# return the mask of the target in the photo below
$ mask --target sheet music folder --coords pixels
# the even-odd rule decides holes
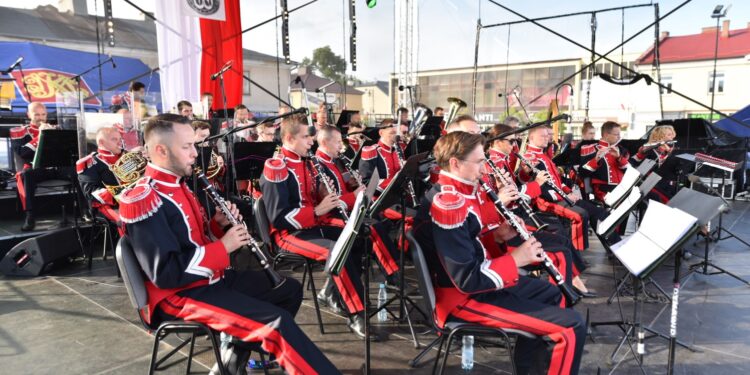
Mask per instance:
[[[629,193],[615,209],[610,212],[609,216],[600,222],[597,227],[597,234],[605,238],[624,220],[634,207],[642,201],[658,182],[661,178],[657,173],[651,173],[641,185],[632,187]]]
[[[73,167],[78,157],[78,147],[77,130],[45,129],[40,132],[38,147],[33,160],[32,165],[34,169],[40,168],[61,167]]]
[[[698,229],[697,218],[677,208],[670,207],[654,200],[650,201],[642,222],[637,232],[619,242],[611,247],[612,252],[629,271],[633,275],[641,279],[647,278],[668,256],[681,247]]]

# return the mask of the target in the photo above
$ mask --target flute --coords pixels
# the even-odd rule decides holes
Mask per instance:
[[[246,228],[245,222],[240,223],[232,214],[225,200],[221,196],[210,182],[202,171],[197,170],[196,176],[198,180],[202,185],[207,194],[218,210],[226,216],[232,226],[241,225]],[[258,261],[271,282],[274,288],[280,286],[285,280],[271,265],[271,258],[263,249],[261,244],[251,236],[249,236],[250,242],[250,249]]]
[[[581,298],[569,285],[565,283],[564,277],[554,265],[548,255],[543,250],[543,260],[542,264],[548,274],[554,279],[562,294],[564,295],[570,306],[572,306],[579,302]],[[494,191],[482,180],[478,179],[479,184],[485,191],[494,204],[499,213],[505,217],[508,222],[519,234],[524,241],[531,239],[531,234],[518,222],[513,214],[508,210]]]

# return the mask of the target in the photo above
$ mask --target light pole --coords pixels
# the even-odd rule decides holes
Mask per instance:
[[[720,31],[720,24],[721,18],[725,17],[731,5],[725,8],[723,5],[717,5],[711,14],[711,18],[715,18],[717,27],[716,28],[715,49],[713,65],[713,69],[711,85],[711,111],[709,115],[709,122],[713,122],[714,106],[714,102],[717,85],[716,78],[716,73],[718,54],[718,47]]]

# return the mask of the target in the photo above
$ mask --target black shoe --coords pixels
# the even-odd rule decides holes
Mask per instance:
[[[325,283],[322,289],[318,293],[316,297],[319,304],[323,306],[327,306],[332,313],[340,315],[343,314],[343,310],[336,297],[334,288],[335,284],[329,277]]]
[[[385,277],[385,282],[387,287],[391,287],[398,288],[400,284],[401,280],[401,275],[400,271],[397,271],[390,275]]]
[[[362,314],[358,314],[350,318],[350,322],[348,326],[353,333],[361,339],[365,339],[365,320]],[[380,341],[378,332],[374,331],[372,326],[370,326],[370,341]]]
[[[35,219],[33,213],[30,211],[26,211],[25,221],[22,227],[21,228],[22,231],[30,231],[34,229],[35,227]]]
[[[591,290],[584,292],[578,289],[577,287],[573,286],[574,291],[579,295],[584,298],[597,298],[598,296],[599,295],[595,292]]]

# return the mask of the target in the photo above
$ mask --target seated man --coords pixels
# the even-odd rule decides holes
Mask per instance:
[[[586,145],[582,146],[580,151],[582,168],[580,170],[581,177],[591,177],[591,182],[595,198],[600,201],[603,201],[606,194],[614,189],[622,180],[626,169],[629,164],[629,152],[622,146],[618,144],[621,138],[620,134],[621,130],[621,126],[617,123],[612,121],[606,121],[601,128],[601,138],[598,143]]]
[[[122,137],[119,131],[114,127],[102,127],[96,132],[97,151],[79,160],[76,164],[76,169],[81,189],[91,208],[109,220],[120,228],[120,218],[117,199],[107,187],[120,186],[122,183],[111,170],[112,166],[118,161],[122,154]]]
[[[323,194],[311,160],[307,157],[313,144],[313,139],[307,131],[307,121],[305,117],[296,115],[283,118],[281,125],[282,147],[278,157],[266,160],[260,183],[264,203],[270,224],[271,238],[279,249],[300,255],[315,261],[326,261],[331,249],[342,232],[342,227],[331,222],[332,211],[340,207],[338,194]],[[342,298],[350,319],[349,327],[357,336],[364,337],[364,310],[363,297],[364,289],[360,276],[361,258],[356,251],[349,256],[344,268],[339,275],[330,277]],[[322,290],[332,290],[330,282]],[[354,249],[362,252],[362,246],[355,245]]]
[[[295,322],[294,317],[301,305],[302,291],[300,283],[288,278],[275,289],[266,274],[259,271],[236,271],[229,268],[229,254],[249,243],[249,235],[244,226],[231,226],[228,218],[221,212],[217,213],[209,223],[205,223],[204,212],[183,179],[192,174],[197,153],[194,145],[194,132],[187,118],[173,114],[163,114],[151,118],[145,127],[144,134],[150,160],[143,177],[131,188],[122,193],[120,205],[121,220],[126,224],[126,231],[145,277],[148,294],[148,308],[142,311],[144,321],[153,326],[164,320],[183,319],[199,322],[246,342],[260,342],[263,349],[275,356],[282,367],[290,374],[339,373]],[[249,353],[231,345],[226,349],[233,355],[221,356],[228,362],[230,373],[238,373],[246,365]],[[229,209],[238,221],[243,221],[233,203]],[[219,240],[214,240],[204,228],[210,227],[210,234]]]
[[[486,218],[481,202],[488,197],[478,190],[476,182],[482,175],[482,167],[484,138],[480,135],[457,132],[440,138],[434,148],[434,155],[442,170],[440,179],[424,197],[415,221],[415,237],[422,247],[433,279],[436,296],[435,318],[440,326],[451,321],[465,321],[493,327],[520,329],[543,337],[534,341],[519,336],[514,353],[518,373],[541,373],[548,362],[548,374],[578,374],[587,328],[576,310],[559,308],[561,296],[559,290],[546,281],[519,276],[517,268],[542,261],[544,251],[538,241],[532,237],[504,255],[492,258],[490,249],[478,239]]]
[[[23,167],[17,172],[16,176],[18,193],[25,216],[25,221],[21,228],[22,232],[33,230],[35,226],[34,205],[34,200],[37,184],[42,181],[60,179],[76,182],[74,168],[31,168],[36,153],[41,131],[48,129],[57,129],[58,127],[47,123],[47,111],[45,105],[39,102],[31,102],[28,107],[27,116],[31,120],[29,125],[12,128],[10,132],[12,146],[15,156],[23,162]]]
[[[367,185],[375,170],[378,170],[379,181],[376,195],[381,194],[401,168],[401,162],[395,147],[397,130],[392,119],[384,119],[378,127],[380,138],[377,144],[369,146],[363,147],[359,166],[364,183]],[[403,150],[405,145],[401,143],[398,144]]]

